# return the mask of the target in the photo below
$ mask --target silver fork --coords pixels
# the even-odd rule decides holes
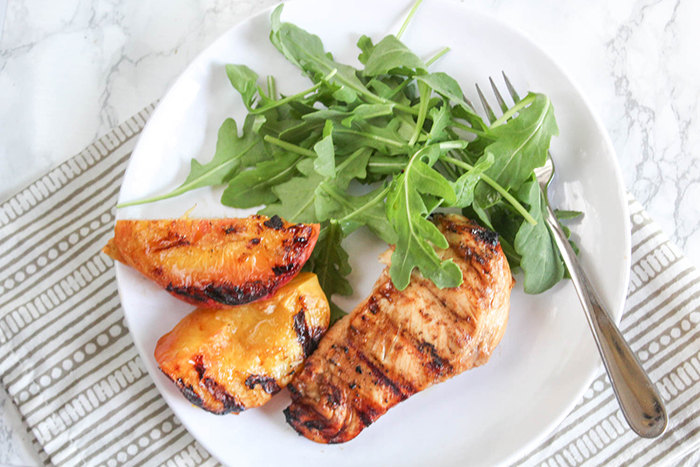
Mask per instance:
[[[535,170],[536,177],[545,197],[547,212],[546,221],[570,274],[575,288],[593,334],[595,341],[623,414],[631,428],[639,435],[646,438],[658,437],[666,430],[668,418],[662,399],[638,360],[605,308],[578,260],[549,203],[547,189],[554,175],[554,163],[549,152],[544,166]],[[497,117],[477,84],[477,92],[489,120],[492,124]],[[499,106],[504,113],[508,107],[493,80],[488,78]],[[509,93],[516,104],[520,99],[507,76],[503,72],[503,77]]]

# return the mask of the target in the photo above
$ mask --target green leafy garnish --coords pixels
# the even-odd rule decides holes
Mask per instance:
[[[118,208],[148,203],[174,197],[195,189],[207,186],[221,185],[226,183],[236,174],[238,170],[260,160],[264,160],[267,156],[263,148],[263,142],[259,135],[253,132],[252,128],[255,118],[250,116],[246,120],[242,136],[238,136],[238,129],[235,121],[230,118],[225,120],[219,130],[215,154],[211,161],[203,165],[193,158],[191,162],[190,173],[182,185],[169,193],[147,199],[119,204]]]
[[[444,261],[435,250],[449,247],[446,239],[428,217],[438,208],[458,209],[500,233],[500,243],[512,269],[523,269],[525,293],[541,293],[566,276],[566,269],[544,219],[545,200],[532,171],[544,164],[552,137],[558,134],[552,103],[544,94],[530,93],[489,125],[469,105],[458,82],[446,73],[428,71],[431,64],[450,50],[446,47],[425,62],[400,41],[421,1],[417,1],[397,35],[388,35],[376,43],[364,35],[358,41],[360,69],[338,62],[326,51],[320,38],[281,19],[283,4],[272,12],[270,40],[274,46],[312,81],[311,86],[294,94],[278,97],[274,78],[267,77],[267,92],[258,85],[258,74],[243,64],[225,66],[227,75],[249,112],[240,136],[235,121],[228,118],[220,128],[215,156],[205,165],[193,160],[189,176],[180,187],[165,195],[121,205],[125,206],[166,199],[206,185],[228,185],[221,198],[224,205],[240,208],[263,206],[260,213],[280,216],[291,222],[321,223],[320,237],[305,269],[316,273],[331,304],[333,321],[345,313],[333,303],[332,295],[351,295],[352,288],[346,277],[351,271],[348,254],[341,245],[344,238],[363,226],[394,247],[390,271],[393,284],[402,291],[416,270],[442,288],[458,286],[462,281],[461,270],[452,260]],[[560,219],[576,218],[580,212],[556,211]]]
[[[395,287],[400,290],[405,289],[410,280],[410,276],[414,268],[418,267],[425,276],[430,277],[439,288],[459,286],[462,281],[462,272],[453,261],[441,261],[432,246],[444,249],[449,246],[444,236],[427,217],[430,212],[426,205],[425,196],[431,195],[448,203],[453,203],[456,199],[455,191],[445,178],[420,158],[424,149],[415,153],[401,175],[396,178],[387,198],[386,214],[398,234],[398,238],[392,258],[390,273]]]

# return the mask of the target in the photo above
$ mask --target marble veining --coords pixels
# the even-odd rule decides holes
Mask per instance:
[[[628,19],[618,26],[614,37],[607,42],[606,47],[611,75],[615,84],[615,96],[621,103],[619,121],[608,126],[614,139],[627,186],[657,221],[662,223],[678,246],[697,261],[698,250],[697,242],[700,231],[698,201],[700,193],[700,161],[698,157],[698,148],[700,124],[698,116],[699,89],[689,81],[697,78],[699,69],[692,58],[693,42],[680,40],[693,34],[698,25],[693,21],[692,9],[699,10],[690,2],[671,2],[655,1],[644,3],[634,10]]]
[[[0,198],[6,198],[50,168],[62,162],[148,104],[161,97],[180,72],[202,50],[235,23],[277,2],[273,0],[68,0],[57,2],[34,0],[8,0],[0,43]],[[616,149],[626,186],[694,263],[700,266],[700,174],[700,64],[696,50],[700,40],[700,2],[693,0],[530,0],[490,0],[471,2],[467,4],[495,15],[526,32],[575,79],[599,115]],[[40,465],[26,441],[24,430],[4,391],[0,391],[0,465]]]

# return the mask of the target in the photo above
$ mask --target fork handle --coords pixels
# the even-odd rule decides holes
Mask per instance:
[[[560,225],[552,209],[547,204],[547,225],[553,233],[554,238],[570,274],[575,288],[593,334],[595,341],[623,414],[631,428],[639,435],[646,438],[653,438],[661,435],[665,430],[668,423],[667,413],[662,400],[639,361],[605,308],[587,276]]]

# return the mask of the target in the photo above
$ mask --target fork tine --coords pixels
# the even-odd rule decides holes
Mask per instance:
[[[472,103],[467,97],[463,95],[463,99],[473,111],[476,112],[476,108],[475,107]]]
[[[499,105],[501,109],[504,114],[508,109],[508,107],[499,91],[491,77],[489,77],[489,81],[494,94]]]
[[[508,90],[515,103],[517,103],[521,100],[519,96],[515,90],[512,84],[505,73],[502,70],[502,74]]]
[[[486,100],[486,99],[477,83],[476,85],[477,93],[478,93],[482,106],[486,112],[490,123],[493,123],[497,119],[492,109]]]

